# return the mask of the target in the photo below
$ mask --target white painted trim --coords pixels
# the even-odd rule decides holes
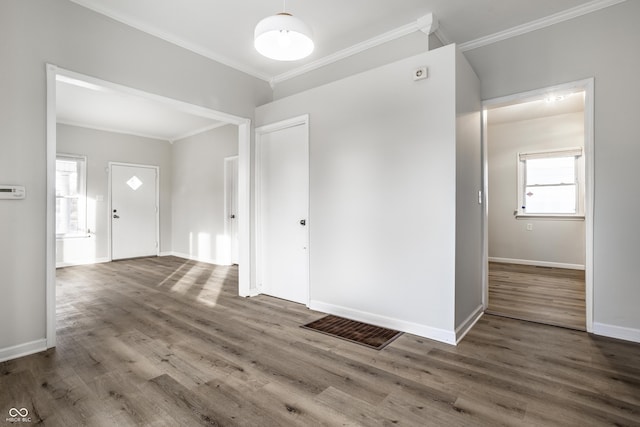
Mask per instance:
[[[585,288],[586,328],[587,332],[593,332],[594,288],[593,271],[594,225],[593,221],[594,213],[594,190],[595,186],[594,175],[595,168],[594,133],[594,78],[581,80],[505,96],[483,101],[483,114],[487,115],[486,110],[491,107],[511,105],[532,100],[543,98],[552,93],[577,91],[581,90],[585,92],[584,118],[585,126],[584,142],[585,170],[585,263],[584,267],[585,273]],[[488,244],[484,246],[485,252],[483,258],[488,260]],[[484,168],[488,165],[486,153],[483,159]],[[488,221],[488,211],[484,211],[484,221]],[[488,280],[484,286],[484,291],[488,294]],[[485,131],[484,137],[485,145],[488,140]],[[485,189],[488,184],[487,176],[485,178]],[[484,237],[488,243],[488,234]]]
[[[384,33],[331,54],[286,72],[275,76],[270,81],[272,88],[277,84],[317,69],[357,54],[380,45],[400,38],[418,31],[425,32],[425,22],[430,22],[428,28],[429,34],[437,28],[437,21],[431,13],[410,23]]]
[[[47,63],[46,68],[47,83],[46,116],[46,171],[47,176],[46,187],[46,234],[45,238],[46,244],[46,266],[45,279],[46,297],[45,301],[46,325],[45,337],[46,341],[46,348],[56,347],[56,246],[55,195],[55,177],[57,149],[56,100],[56,81],[57,67]]]
[[[584,125],[585,153],[584,163],[585,173],[585,208],[585,294],[586,316],[586,326],[587,332],[593,332],[594,293],[594,278],[593,274],[594,246],[594,229],[595,171],[595,150],[594,89],[594,79],[591,78],[584,81],[585,87]]]
[[[347,318],[358,321],[417,335],[426,338],[453,345],[456,345],[456,333],[452,330],[450,331],[425,325],[379,315],[350,308],[322,302],[321,301],[311,300],[309,306],[310,309]]]
[[[448,45],[453,43],[451,39],[444,33],[441,27],[438,27],[433,33],[440,41],[443,45]]]
[[[308,114],[295,117],[270,124],[261,126],[255,129],[255,166],[254,187],[255,191],[254,198],[254,228],[255,232],[254,236],[255,248],[254,258],[256,271],[255,286],[252,290],[255,295],[262,293],[261,260],[261,246],[262,242],[261,225],[261,183],[260,179],[261,173],[261,147],[260,142],[263,135],[295,126],[301,125],[306,127],[307,141],[306,139],[307,158],[310,162],[309,151],[310,153],[310,136],[309,132],[310,118]],[[308,289],[307,290],[307,307],[310,303],[311,288],[310,273],[310,246],[309,242],[310,230],[310,212],[308,204],[307,206],[307,253],[306,272]],[[307,173],[307,180],[306,185],[308,190],[307,197],[310,198],[310,192],[309,173]],[[307,170],[308,172],[311,164],[307,164]]]
[[[258,70],[244,65],[227,57],[214,52],[200,45],[188,41],[158,28],[153,27],[135,19],[118,14],[92,3],[85,2],[81,0],[70,0],[81,6],[120,22],[124,24],[178,46],[198,54],[217,62],[265,81],[269,81],[269,76]]]
[[[544,261],[532,260],[517,259],[494,257],[488,257],[488,261],[491,262],[509,264],[515,264],[532,266],[545,267],[566,269],[579,270],[585,270],[585,266],[580,264],[561,263]]]
[[[84,123],[71,121],[72,120],[57,120],[57,123],[70,126],[84,128],[98,131],[114,133],[128,135],[150,139],[159,140],[165,142],[170,142],[169,139],[161,136],[125,131],[118,129],[106,127],[89,125]]]
[[[310,115],[306,114],[302,115],[274,123],[261,126],[255,129],[256,135],[261,135],[273,132],[295,126],[300,125],[308,124]]]
[[[583,4],[570,9],[517,26],[492,34],[459,44],[458,47],[462,52],[472,50],[534,31],[578,17],[618,4],[627,0],[595,0],[588,3]]]
[[[221,112],[197,105],[158,95],[116,83],[97,78],[61,68],[56,67],[56,75],[63,76],[62,78],[73,79],[93,85],[109,91],[122,92],[127,94],[144,98],[148,100],[154,101],[186,113],[197,116],[225,122],[237,125],[243,124],[247,119]]]
[[[257,294],[254,289],[253,282],[252,273],[255,267],[254,260],[251,255],[251,155],[251,121],[245,118],[244,122],[238,125],[238,227],[239,249],[239,277],[238,292],[240,297],[252,296]]]
[[[592,333],[596,335],[619,339],[633,342],[640,343],[640,329],[631,328],[594,322],[593,327]]]
[[[487,310],[489,305],[489,278],[488,257],[489,251],[488,247],[489,237],[489,227],[488,223],[489,213],[489,200],[488,157],[488,116],[486,108],[482,108],[482,138],[481,145],[482,167],[482,189],[483,193],[482,220],[482,288],[483,286],[482,301],[484,310]]]
[[[169,139],[171,143],[177,142],[186,138],[200,134],[214,129],[228,125],[228,123],[224,122],[220,122],[216,123],[210,124],[209,125],[190,131],[186,133]]]
[[[107,263],[111,261],[108,257],[104,257],[100,258],[95,258],[91,260],[82,261],[76,262],[64,262],[56,263],[56,268],[60,268],[67,267],[85,265],[90,265],[103,263]]]
[[[1,349],[0,350],[0,362],[2,362],[26,356],[43,351],[47,350],[47,348],[50,348],[47,343],[47,339],[41,339],[39,340],[33,341]]]
[[[457,327],[455,331],[456,339],[456,345],[460,343],[460,342],[473,327],[477,323],[484,313],[484,309],[483,304],[481,304]]]

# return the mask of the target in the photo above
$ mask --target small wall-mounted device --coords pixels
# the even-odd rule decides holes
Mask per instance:
[[[9,200],[13,200],[24,199],[26,195],[26,191],[24,186],[12,185],[0,185],[0,199]]]
[[[427,67],[421,67],[414,70],[413,77],[414,81],[420,80],[428,78],[428,71]]]

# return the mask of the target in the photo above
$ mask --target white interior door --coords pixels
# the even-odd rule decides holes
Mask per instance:
[[[259,196],[259,267],[258,286],[261,293],[308,305],[309,281],[308,230],[309,180],[308,127],[306,123],[259,135],[257,152],[259,156],[258,178]]]
[[[229,240],[230,264],[239,264],[239,248],[238,225],[238,156],[233,157],[225,158],[225,197],[226,209],[225,211],[227,236]]]
[[[111,186],[111,241],[112,259],[120,259],[149,256],[154,256],[158,254],[158,191],[158,168],[132,165],[110,164]]]

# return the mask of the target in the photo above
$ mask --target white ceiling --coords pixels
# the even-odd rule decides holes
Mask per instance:
[[[440,24],[436,34],[444,43],[455,42],[464,50],[527,32],[609,6],[626,0],[317,0],[288,0],[286,10],[305,21],[314,30],[316,49],[308,59],[291,62],[278,62],[262,57],[253,49],[253,30],[258,21],[283,9],[283,0],[69,0],[119,21],[272,83],[276,83],[331,62],[349,52],[354,52],[417,30],[417,20],[432,12]],[[95,85],[65,79],[57,82],[57,106],[58,122],[172,141],[224,124],[214,120],[194,115],[142,97]],[[523,107],[513,106],[500,111],[494,110],[492,120],[516,120]],[[538,115],[552,108],[564,108],[567,103],[553,107],[539,103]]]
[[[162,140],[173,141],[223,125],[224,123],[182,111],[167,104],[102,86],[67,77],[59,76],[56,83],[56,111],[58,123],[73,125],[108,131],[135,135]]]
[[[584,111],[584,107],[585,95],[583,91],[573,92],[550,94],[548,96],[526,102],[492,108],[488,112],[488,124],[492,125],[553,116]]]
[[[314,30],[316,49],[310,57],[294,62],[279,62],[261,57],[253,47],[253,33],[255,25],[264,17],[280,12],[283,8],[283,0],[70,0],[119,21],[266,80],[281,81],[278,76],[295,74],[295,69],[309,69],[314,63],[319,65],[339,52],[371,40],[385,40],[389,33],[412,24],[425,15],[433,12],[440,24],[438,35],[448,41],[470,46],[488,36],[505,37],[567,19],[620,2],[625,0],[347,0],[288,0],[286,10],[306,22]]]

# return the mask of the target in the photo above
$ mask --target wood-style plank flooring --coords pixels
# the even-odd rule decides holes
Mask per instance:
[[[578,270],[551,268],[490,262],[489,267],[489,304],[487,313],[495,314],[514,318],[581,330],[586,330],[585,307],[585,272]]]
[[[52,426],[190,426],[194,425],[253,426],[394,426],[496,426],[500,425],[555,426],[640,425],[640,345],[592,336],[582,332],[488,315],[484,316],[457,347],[405,334],[380,352],[298,327],[323,315],[302,306],[266,296],[247,299],[237,297],[237,269],[166,257],[58,269],[58,348],[0,364],[0,425],[11,407],[28,408],[33,424]]]

